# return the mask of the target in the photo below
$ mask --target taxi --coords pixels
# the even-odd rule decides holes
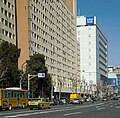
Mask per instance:
[[[46,108],[50,108],[50,103],[47,99],[43,98],[33,98],[29,99],[29,106],[30,110],[35,109],[33,108],[41,109]]]

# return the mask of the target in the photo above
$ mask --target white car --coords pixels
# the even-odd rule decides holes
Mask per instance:
[[[80,104],[80,100],[78,99],[73,99],[72,102],[74,104]]]

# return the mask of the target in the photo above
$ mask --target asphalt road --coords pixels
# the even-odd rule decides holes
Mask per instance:
[[[11,111],[0,111],[0,118],[120,118],[120,101],[108,101],[104,102],[100,102],[90,103],[86,103],[82,105],[65,105],[55,106],[50,109],[35,110],[29,110],[28,108],[24,109],[15,109]]]

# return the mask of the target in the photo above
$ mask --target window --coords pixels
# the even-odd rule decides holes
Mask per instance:
[[[13,23],[12,27],[14,30],[15,27]]]
[[[7,10],[5,10],[5,16],[7,16]]]
[[[2,7],[1,9],[1,13],[4,13],[4,9]]]
[[[24,97],[24,92],[20,92],[20,98],[24,98],[25,96]]]
[[[4,0],[4,4],[6,5],[7,4],[7,0]]]
[[[12,28],[12,25],[9,21],[9,28]]]
[[[5,36],[8,36],[8,31],[5,31]]]
[[[10,14],[9,12],[8,17],[11,18],[11,13]]]
[[[14,15],[12,15],[12,19],[14,20]]]
[[[2,90],[4,91],[2,91],[2,96],[3,98],[7,98],[7,91]]]
[[[11,8],[11,5],[8,1],[8,8]]]
[[[8,26],[8,22],[9,21],[5,20],[5,25]]]
[[[12,4],[12,9],[13,11],[14,7]]]
[[[12,38],[12,33],[9,33],[9,38]]]
[[[2,17],[2,22],[4,25],[4,19]]]
[[[15,35],[13,33],[13,39],[15,39]]]
[[[2,29],[2,33],[4,36],[4,29]]]
[[[11,91],[8,91],[8,97],[11,97]]]

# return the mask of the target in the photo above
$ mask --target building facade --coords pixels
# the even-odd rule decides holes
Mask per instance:
[[[60,94],[62,95],[74,92],[76,91],[79,92],[79,85],[74,83],[76,82],[74,81],[79,82],[80,76],[80,49],[79,47],[80,45],[76,39],[76,11],[75,0],[20,0],[2,0],[1,4],[0,5],[3,18],[3,20],[1,16],[1,23],[0,25],[4,25],[5,30],[9,31],[12,30],[12,36],[13,36],[14,33],[14,38],[12,37],[8,40],[8,33],[6,36],[5,40],[9,42],[13,43],[18,46],[21,50],[21,54],[18,63],[19,68],[21,68],[22,64],[27,60],[28,60],[31,55],[39,53],[45,55],[46,65],[48,69],[48,71],[51,75],[53,80],[54,92],[56,95]],[[11,16],[10,16],[9,20],[12,24],[12,28],[10,30],[9,26],[11,27],[9,24],[6,28],[5,23],[7,18],[5,17],[8,16],[9,18],[9,12],[11,12]],[[4,33],[1,29],[3,35],[4,34],[6,34],[4,30]],[[6,14],[6,9],[8,9],[7,13]],[[10,1],[11,5],[8,5]],[[10,8],[7,7],[10,6]],[[7,4],[6,6],[4,5]],[[14,24],[14,29],[13,27]]]
[[[108,94],[111,94],[118,93],[118,79],[115,71],[115,67],[112,67],[108,66],[108,82],[107,80],[108,86]]]
[[[80,45],[80,57],[81,73],[81,77],[84,81],[84,83],[89,89],[90,92],[90,87],[92,87],[92,91],[97,92],[97,93],[101,91],[102,91],[102,89],[105,89],[105,82],[107,78],[107,74],[108,60],[108,42],[105,35],[100,27],[99,28],[95,15],[94,17],[90,17],[78,16],[77,19],[77,40],[79,41]],[[102,85],[102,88],[101,87]]]
[[[15,23],[16,25],[15,18],[15,4],[14,0],[0,0],[0,41],[4,41],[3,40],[7,41],[16,45],[17,44],[16,37],[16,27]]]

